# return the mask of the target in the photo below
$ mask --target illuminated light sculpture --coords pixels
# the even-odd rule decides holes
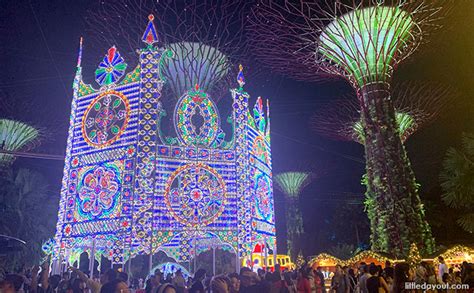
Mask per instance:
[[[398,128],[398,132],[403,143],[416,132],[433,122],[445,110],[455,94],[452,90],[440,84],[426,83],[422,84],[407,82],[396,85],[392,91],[392,98],[395,109],[395,117]],[[321,106],[313,115],[311,119],[311,128],[318,134],[332,139],[346,141],[353,141],[363,144],[365,139],[360,114],[360,106],[354,94],[349,96],[333,101]]]
[[[297,255],[301,252],[301,237],[304,233],[303,220],[302,214],[299,207],[299,197],[304,187],[306,187],[311,181],[311,173],[299,172],[285,172],[275,176],[275,180],[279,189],[285,194],[288,205],[286,209],[287,231],[287,241],[288,251],[292,259],[296,259]]]
[[[13,120],[7,119],[0,119],[0,150],[12,152],[24,150],[32,146],[38,139],[40,134],[38,130],[32,126],[25,123]],[[10,154],[0,153],[0,167],[4,167],[11,164],[14,160],[15,156]]]
[[[72,108],[53,257],[56,261],[56,271],[59,263],[74,263],[83,251],[99,260],[104,256],[112,260],[112,264],[124,264],[126,260],[139,254],[153,254],[162,251],[179,262],[189,262],[210,243],[231,251],[239,258],[250,255],[256,245],[267,244],[276,254],[275,224],[273,200],[269,108],[265,114],[262,98],[257,98],[252,113],[249,107],[249,96],[243,89],[243,69],[240,65],[237,89],[232,89],[231,140],[225,140],[217,107],[212,98],[197,84],[182,91],[179,99],[162,94],[163,85],[167,82],[162,73],[172,67],[170,49],[159,47],[158,33],[151,17],[142,39],[147,46],[139,51],[139,66],[125,74],[125,61],[116,47],[111,48],[95,72],[99,88],[83,83],[81,62],[82,54],[82,38],[80,46],[77,70],[73,85]],[[166,100],[175,104],[171,122],[174,126],[176,137],[165,137],[161,130],[169,122],[164,119],[162,102]]]
[[[305,1],[277,3],[264,0],[254,10],[250,29],[253,34],[254,50],[259,60],[276,71],[304,80],[321,80],[333,75],[346,78],[356,91],[365,135],[365,146],[367,181],[367,192],[376,198],[377,216],[371,226],[371,244],[374,251],[392,253],[398,256],[405,256],[414,241],[423,252],[432,252],[434,245],[431,229],[425,219],[423,207],[419,197],[416,182],[404,147],[398,134],[394,109],[390,95],[390,85],[394,68],[403,60],[411,55],[425,38],[429,29],[436,26],[435,22],[439,17],[441,8],[438,1],[355,1],[327,3],[327,7],[313,1]]]

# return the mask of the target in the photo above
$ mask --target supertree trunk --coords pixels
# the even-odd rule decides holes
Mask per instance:
[[[361,105],[361,117],[365,138],[365,146],[367,181],[367,196],[373,199],[374,212],[370,215],[370,221],[372,234],[371,238],[372,250],[388,252],[397,256],[407,255],[411,243],[415,243],[425,251],[432,251],[433,242],[429,226],[424,219],[424,211],[418,193],[416,181],[405,149],[399,136],[395,118],[395,113],[390,96],[389,86],[385,83],[372,83],[359,89],[359,98]]]
[[[294,197],[290,198],[287,198],[286,218],[287,220],[287,248],[289,253],[292,260],[296,260],[298,254],[302,248],[301,240],[302,242],[302,236],[304,232],[303,221],[302,215],[300,210],[299,205],[298,197]]]

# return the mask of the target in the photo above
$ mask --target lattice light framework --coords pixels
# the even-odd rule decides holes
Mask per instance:
[[[211,245],[232,251],[242,258],[251,254],[255,245],[264,243],[276,249],[271,160],[269,104],[267,99],[266,113],[260,96],[256,101],[252,112],[249,108],[249,96],[243,89],[245,82],[241,65],[237,80],[238,88],[231,89],[232,107],[230,140],[226,140],[217,106],[212,97],[198,84],[192,85],[188,79],[174,89],[181,93],[178,99],[163,92],[167,74],[175,75],[178,67],[194,66],[193,62],[176,52],[176,47],[164,48],[159,46],[159,34],[150,15],[142,40],[147,46],[139,51],[139,65],[127,74],[125,59],[116,47],[110,48],[95,73],[100,89],[84,83],[82,77],[82,39],[75,80],[70,124],[53,257],[73,262],[85,251],[99,259],[103,255],[111,259],[114,264],[122,264],[129,258],[139,254],[151,254],[162,251],[179,262],[189,261]],[[205,68],[217,72],[226,66],[222,61],[225,56],[220,54],[213,63],[207,59]],[[165,119],[163,104],[165,100],[175,104],[171,121]],[[198,81],[208,86],[221,76],[213,73]],[[171,122],[175,130],[174,136],[165,136],[161,129]],[[193,48],[208,48],[208,53],[218,54],[213,48],[186,43]]]
[[[40,133],[36,128],[25,123],[13,120],[7,119],[0,119],[0,149],[7,151],[19,151],[32,146],[36,142],[39,137]],[[0,165],[7,165],[13,162],[15,158],[13,155],[8,154],[0,153]]]
[[[168,81],[174,95],[178,97],[187,90],[198,84],[204,92],[208,92],[216,87],[214,86],[224,79],[230,71],[231,65],[228,57],[216,48],[204,44],[199,42],[181,42],[168,44],[168,48],[173,54],[173,58],[165,60],[166,64],[163,71],[164,75]]]
[[[391,94],[395,109],[395,117],[401,139],[403,143],[416,132],[431,123],[447,109],[457,94],[453,89],[442,84],[429,82],[422,83],[414,82],[404,82],[396,85],[393,89]],[[311,119],[311,126],[314,131],[321,135],[335,140],[354,141],[363,144],[364,140],[364,133],[360,115],[359,104],[355,95],[348,95],[339,99],[320,106]]]

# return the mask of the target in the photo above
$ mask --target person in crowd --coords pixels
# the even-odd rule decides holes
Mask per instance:
[[[385,267],[383,272],[384,277],[387,282],[393,280],[394,274],[394,269],[390,261],[388,260],[386,260],[385,263]]]
[[[112,269],[108,269],[108,270],[101,274],[99,282],[90,278],[84,273],[78,269],[74,267],[70,267],[70,271],[71,270],[81,279],[85,282],[87,286],[91,291],[93,293],[100,293],[101,291],[101,287],[109,282],[113,281],[117,279],[117,272],[116,272]]]
[[[230,281],[230,285],[231,285],[229,289],[230,291],[230,293],[238,293],[240,290],[240,281],[239,276],[237,273],[233,273],[228,276]]]
[[[66,291],[70,285],[70,277],[69,270],[68,272],[64,272],[62,275],[62,279],[60,281],[58,287],[58,293],[61,293],[66,292]]]
[[[401,262],[396,264],[394,270],[394,279],[393,286],[391,292],[395,293],[406,292],[405,287],[405,283],[410,281],[410,268],[409,264],[405,262]]]
[[[153,289],[153,283],[152,278],[155,276],[151,276],[150,278],[146,280],[145,285],[145,293],[152,293]]]
[[[130,293],[127,283],[126,283],[118,278],[113,280],[109,281],[101,286],[101,288],[100,293]]]
[[[165,279],[165,281],[164,283],[159,285],[156,289],[156,293],[176,293],[176,289],[171,283],[167,283]]]
[[[443,275],[446,273],[448,273],[448,268],[443,257],[442,256],[438,256],[439,265],[438,266],[438,279],[441,283],[442,281]]]
[[[261,279],[259,280],[263,280],[265,279],[266,271],[263,269],[259,268],[257,271],[258,277]]]
[[[451,281],[451,277],[449,273],[444,273],[442,277],[442,283],[445,284],[451,284],[452,280]]]
[[[466,273],[463,279],[462,278],[462,283],[464,284],[468,284],[470,289],[474,288],[474,264],[469,264],[466,269]]]
[[[325,278],[324,274],[322,270],[322,267],[317,267],[316,271],[315,272],[315,277],[318,277],[319,281],[320,282],[317,282],[317,286],[315,287],[318,287],[318,283],[322,286],[321,287],[322,293],[325,293]]]
[[[415,275],[414,281],[418,284],[425,283],[428,281],[428,266],[426,262],[424,261],[422,261],[416,266]]]
[[[4,280],[0,282],[0,292],[5,293],[14,293],[18,291],[15,288],[14,282],[10,279],[7,279],[6,276]]]
[[[212,291],[212,293],[229,293],[231,289],[231,284],[230,280],[227,276],[223,275],[220,275],[213,277],[210,283],[210,287]]]
[[[287,271],[283,273],[283,277],[287,285],[289,293],[296,293],[297,291],[296,283],[293,279],[292,276],[292,272]]]
[[[371,264],[369,267],[369,273],[371,276],[367,279],[366,284],[367,289],[368,293],[390,292],[387,284],[382,276],[382,271],[381,267]]]
[[[118,272],[117,277],[117,279],[122,281],[127,284],[128,284],[129,278],[128,274],[124,272]]]
[[[261,288],[260,279],[257,274],[250,269],[251,268],[243,267],[240,271],[240,292],[251,293],[262,293]]]
[[[357,278],[355,275],[354,269],[350,268],[351,269],[348,269],[347,273],[349,288],[348,292],[350,293],[354,293],[357,291],[358,281],[357,283]]]
[[[23,278],[21,275],[17,274],[7,274],[5,277],[4,282],[5,282],[0,288],[6,292],[17,292],[22,288],[23,284]],[[0,291],[1,292],[3,293],[3,291]],[[4,287],[5,289],[2,288]]]
[[[348,286],[346,277],[342,268],[340,265],[336,265],[336,270],[334,275],[331,281],[331,289],[336,293],[346,293]]]
[[[198,269],[194,275],[193,281],[194,279],[194,281],[190,289],[189,288],[189,293],[204,293],[205,291],[203,280],[204,280],[206,276],[206,272],[205,270],[201,268],[202,269]]]
[[[307,270],[306,270],[303,268],[301,268],[298,273],[297,282],[297,292],[300,293],[311,293],[311,287],[309,279],[307,274]]]
[[[183,276],[181,269],[178,269],[176,272],[174,277],[172,281],[173,286],[176,288],[176,292],[179,293],[184,293],[186,288],[186,282]]]
[[[68,287],[66,291],[66,292],[77,293],[83,293],[88,292],[88,289],[85,281],[79,278],[77,278],[69,280],[72,281]]]
[[[365,263],[361,263],[361,265],[359,271],[360,271],[359,276],[359,283],[358,281],[360,292],[363,293],[368,293],[367,286],[367,279],[371,277],[370,273],[369,272],[368,267]]]
[[[269,292],[272,293],[289,293],[289,291],[288,286],[286,282],[282,277],[280,271],[276,271],[272,273],[269,272],[270,276],[269,280],[271,284]]]

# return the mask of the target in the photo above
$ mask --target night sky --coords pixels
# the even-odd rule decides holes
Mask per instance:
[[[42,143],[33,152],[64,155],[77,51],[80,36],[84,36],[84,60],[87,71],[83,72],[85,80],[91,82],[94,69],[105,52],[96,50],[88,42],[88,36],[85,32],[83,19],[98,1],[24,1],[2,0],[0,12],[0,98],[8,105],[13,105],[13,110],[1,109],[1,114],[32,123],[45,129]],[[364,171],[363,147],[356,143],[333,141],[312,133],[309,122],[310,117],[319,106],[353,90],[344,80],[334,79],[323,84],[305,83],[274,74],[263,67],[261,76],[247,80],[246,88],[254,101],[258,95],[271,100],[272,150],[274,174],[291,170],[312,170],[317,175],[312,184],[305,189],[301,199],[308,236],[306,254],[315,254],[339,243],[355,243],[355,233],[349,228],[340,228],[352,219],[351,214],[363,213],[363,188],[359,181]],[[430,36],[432,41],[396,70],[394,82],[409,80],[434,81],[454,87],[459,94],[437,120],[412,136],[407,143],[407,149],[418,181],[421,185],[421,200],[427,200],[428,218],[433,227],[434,235],[442,245],[474,239],[472,234],[467,236],[450,220],[455,213],[441,204],[438,176],[444,154],[448,146],[459,146],[462,131],[473,131],[474,90],[472,85],[474,73],[474,1],[456,1],[449,17],[443,22],[447,27]],[[46,176],[51,187],[51,196],[58,198],[63,165],[63,161],[19,158],[14,165],[38,170]],[[285,226],[283,196],[277,189],[275,195],[278,238],[280,248],[285,248]],[[368,243],[367,230],[361,240]]]

